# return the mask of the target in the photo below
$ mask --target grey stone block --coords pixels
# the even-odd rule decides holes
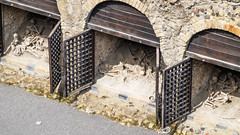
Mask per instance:
[[[198,129],[196,130],[195,131],[196,134],[201,134],[201,130]]]
[[[240,135],[236,132],[235,132],[231,135]]]
[[[222,124],[216,124],[216,128],[223,129],[223,130],[227,130],[227,126],[226,126]]]
[[[152,103],[148,103],[148,107],[153,108],[155,109],[156,107],[156,105]]]
[[[122,100],[126,100],[127,101],[128,100],[128,96],[123,94],[118,94],[118,98]]]
[[[32,65],[27,65],[26,68],[27,70],[35,72],[33,71],[35,71],[35,67],[31,66]]]
[[[92,87],[91,85],[91,91],[98,92],[98,87],[93,85]]]
[[[6,62],[6,58],[1,58],[0,61],[2,62]]]
[[[194,120],[194,116],[188,115],[187,118],[187,120]]]

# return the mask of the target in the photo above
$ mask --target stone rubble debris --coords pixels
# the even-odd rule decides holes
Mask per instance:
[[[136,81],[141,81],[142,85],[147,84],[153,86],[155,86],[156,66],[156,57],[155,48],[132,42],[126,41],[121,44],[118,48],[104,60],[101,62],[97,68],[98,73],[97,74],[97,75],[100,79],[102,76],[106,76],[111,77],[115,80],[116,84],[109,84],[112,85],[119,84],[123,84],[126,86],[132,86],[135,80]],[[152,93],[150,92],[154,97],[155,94],[155,90],[153,90]],[[150,96],[149,99],[154,100]]]
[[[128,78],[133,78],[131,79],[138,77],[135,75],[139,74],[143,76],[147,76],[145,75],[151,76],[152,79],[154,79],[153,76],[154,76],[155,68],[155,50],[151,48],[147,47],[139,47],[135,45],[130,45],[130,47],[128,49],[121,47],[118,48],[113,55],[116,55],[117,58],[115,59],[110,59],[113,58],[112,56],[103,62],[102,62],[98,68],[99,73],[107,75],[113,77],[120,75],[121,75]],[[116,65],[112,65],[108,63],[114,63],[112,62],[116,60],[121,59],[122,61],[118,62],[120,63]],[[120,54],[124,54],[124,58],[119,58],[121,57]],[[120,53],[123,51],[124,51],[124,53]],[[139,65],[141,66],[136,66]]]

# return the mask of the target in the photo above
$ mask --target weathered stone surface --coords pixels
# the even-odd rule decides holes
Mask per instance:
[[[89,113],[92,114],[104,115],[108,117],[112,120],[118,122],[123,125],[132,126],[139,126],[144,127],[150,129],[157,129],[157,127],[155,124],[155,118],[154,113],[151,113],[146,110],[146,107],[141,105],[122,101],[117,98],[110,97],[106,96],[101,96],[94,94],[92,94],[88,92],[89,93],[85,93],[82,95],[78,96],[76,101],[72,103],[71,104],[81,110]]]
[[[9,44],[12,40],[12,36],[18,29],[27,18],[27,13],[26,11],[15,8],[8,6],[3,6],[3,12],[4,16],[3,23],[3,27],[4,39],[3,37],[4,43]]]
[[[2,65],[0,63],[0,83],[11,85],[25,89],[27,91],[34,93],[34,94],[43,96],[45,93],[46,97],[53,99],[58,99],[60,95],[56,94],[50,94],[50,82],[49,77],[46,77],[35,74],[36,75],[31,75],[26,73],[21,69],[16,69],[8,67],[10,66]]]

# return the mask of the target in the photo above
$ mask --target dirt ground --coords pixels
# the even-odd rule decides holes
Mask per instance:
[[[105,61],[102,61],[98,67],[97,72],[96,84],[106,89],[113,90],[119,93],[126,95],[131,95],[131,97],[148,102],[150,97],[154,97],[155,89],[155,72],[156,70],[155,61],[156,56],[155,52],[155,48],[150,47],[140,44],[132,42],[125,40],[116,48],[114,52],[107,57]]]

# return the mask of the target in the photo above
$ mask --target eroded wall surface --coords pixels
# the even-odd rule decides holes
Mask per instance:
[[[151,23],[154,29],[156,36],[159,38],[162,58],[162,68],[164,64],[164,68],[178,63],[184,58],[184,54],[188,45],[188,43],[192,36],[204,30],[213,29],[218,29],[228,31],[235,34],[235,35],[239,36],[240,32],[240,12],[239,14],[240,6],[240,1],[236,0],[176,0],[172,1],[164,0],[115,0],[126,3],[134,7],[140,11],[147,16]],[[61,16],[62,27],[64,39],[66,39],[79,33],[83,30],[86,25],[86,21],[88,16],[95,7],[100,3],[104,1],[112,2],[109,0],[57,0],[58,5]],[[197,84],[193,86],[196,95],[201,87],[199,86],[205,85],[206,81],[210,74],[211,66],[207,67],[208,64],[195,63],[195,69],[194,76],[197,76],[194,83]],[[100,53],[97,57],[101,57]],[[101,50],[96,49],[96,52]]]
[[[4,46],[8,46],[11,42],[13,38],[13,34],[18,31],[18,30],[23,23],[27,18],[27,16],[28,12],[13,7],[7,6],[3,6],[3,28],[4,42]],[[6,47],[5,48],[6,50]]]

